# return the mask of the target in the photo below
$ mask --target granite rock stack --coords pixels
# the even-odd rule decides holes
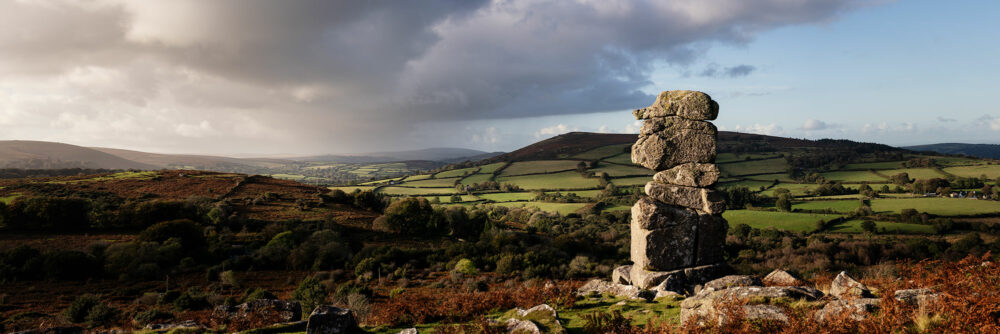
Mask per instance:
[[[716,158],[717,129],[710,121],[717,117],[720,106],[704,92],[678,90],[661,92],[652,106],[634,111],[636,118],[643,121],[639,137],[631,152],[633,162],[657,172],[652,181],[645,185],[645,196],[631,208],[631,268],[618,268],[615,280],[642,288],[689,293],[693,286],[720,276],[727,268],[723,262],[723,246],[728,225],[721,215],[726,206],[724,198],[713,189],[721,174],[714,163]]]

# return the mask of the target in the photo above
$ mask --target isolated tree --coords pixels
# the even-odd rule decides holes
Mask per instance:
[[[861,223],[861,228],[866,232],[870,233],[874,233],[876,230],[877,226],[875,222],[870,220],[866,220]]]
[[[781,211],[788,212],[792,212],[792,197],[790,193],[783,193],[778,195],[778,197],[775,203],[776,208]]]

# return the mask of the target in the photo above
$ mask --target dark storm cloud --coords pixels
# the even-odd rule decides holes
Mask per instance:
[[[385,145],[383,133],[409,131],[411,123],[598,112],[646,105],[652,97],[644,93],[656,64],[690,65],[714,43],[748,43],[758,32],[785,25],[825,21],[860,4],[854,0],[576,1],[511,0],[349,1],[262,0],[172,1],[97,0],[93,1],[3,2],[0,6],[0,62],[1,86],[45,87],[48,96],[0,95],[8,104],[7,116],[0,109],[0,124],[30,109],[37,114],[62,115],[65,106],[52,101],[76,101],[73,117],[100,124],[106,119],[134,118],[134,123],[122,122],[121,128],[171,139],[158,128],[171,128],[183,136],[219,132],[219,146],[248,126],[323,140],[337,139],[345,145]],[[716,69],[718,76],[737,77],[753,73],[752,65]],[[247,126],[222,126],[245,121]],[[115,101],[128,101],[127,105],[110,104]]]

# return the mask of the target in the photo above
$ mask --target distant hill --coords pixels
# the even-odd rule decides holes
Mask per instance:
[[[292,160],[298,161],[321,162],[364,163],[375,163],[424,160],[429,161],[454,162],[469,160],[479,160],[502,154],[498,152],[493,153],[470,149],[460,148],[429,148],[417,150],[403,151],[377,152],[342,155],[329,155],[311,156],[292,158]]]
[[[67,144],[51,142],[13,140],[15,141],[0,141],[0,168],[47,169],[80,168],[125,169],[156,169],[154,165],[137,162],[112,154],[89,148]]]
[[[485,162],[504,161],[516,161],[537,160],[554,159],[584,152],[598,147],[610,145],[634,143],[637,138],[637,134],[615,134],[580,132],[570,132],[540,141],[509,153],[501,154],[485,160]]]
[[[1000,159],[1000,145],[994,144],[976,144],[954,143],[941,143],[933,144],[912,146],[902,147],[914,151],[926,151],[935,152],[943,154],[958,154],[983,158]]]
[[[223,157],[219,156],[161,154],[111,148],[95,148],[93,149],[134,161],[160,168],[178,168],[213,169],[230,167],[234,165],[241,165],[259,167],[278,167],[288,163],[291,161],[278,159],[250,159]]]

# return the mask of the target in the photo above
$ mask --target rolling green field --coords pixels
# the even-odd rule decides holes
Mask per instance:
[[[572,190],[570,191],[546,191],[545,194],[553,194],[560,193],[564,195],[575,194],[580,197],[593,198],[597,197],[603,190]]]
[[[876,228],[880,231],[884,228],[886,233],[901,234],[934,234],[935,232],[932,226],[928,225],[903,223],[876,221]],[[826,232],[837,233],[863,233],[864,231],[861,226],[862,220],[852,220],[827,228]]]
[[[590,170],[596,173],[606,173],[612,177],[630,176],[643,175],[652,175],[655,173],[653,171],[645,168],[633,166],[626,166],[618,165],[604,164],[601,166]]]
[[[647,176],[645,177],[632,177],[612,179],[611,182],[616,186],[641,186],[653,180],[651,176]]]
[[[575,159],[588,160],[596,160],[604,158],[610,157],[626,152],[627,148],[631,147],[631,144],[623,144],[619,145],[614,145],[599,147],[586,152],[571,156]]]
[[[939,198],[931,197],[929,198],[910,198],[888,199],[877,199],[872,201],[872,209],[877,212],[889,211],[898,213],[902,210],[911,208],[916,209],[921,212],[925,212],[936,215],[948,216],[965,215],[974,215],[1000,212],[1000,202],[980,200],[948,198]]]
[[[575,160],[540,160],[538,161],[532,161],[516,162],[507,167],[501,172],[501,176],[513,176],[526,174],[549,173],[570,170],[574,170],[580,162]]]
[[[414,175],[408,176],[403,179],[403,181],[417,181],[421,180],[430,179],[432,175],[428,174],[423,174],[419,175]]]
[[[717,184],[717,188],[721,189],[726,188],[741,187],[739,186],[745,187],[753,191],[759,191],[763,188],[769,187],[773,182],[767,181],[762,181],[747,180],[743,181],[731,182]]]
[[[814,231],[817,220],[829,221],[840,217],[840,215],[830,214],[816,214],[794,213],[762,211],[740,210],[729,210],[723,213],[723,217],[728,221],[730,228],[739,224],[746,224],[754,228],[763,229],[772,228],[791,231],[802,232]]]
[[[515,176],[506,176],[498,177],[497,181],[501,183],[511,183],[528,190],[545,189],[557,190],[562,189],[582,189],[595,188],[599,186],[599,180],[596,178],[584,178],[578,173],[574,171],[568,171],[559,173]]]
[[[829,209],[838,212],[846,213],[854,211],[861,206],[860,200],[853,200],[849,199],[847,200],[816,200],[801,202],[797,202],[793,204],[792,208],[798,210],[824,210]]]
[[[429,196],[427,197],[423,197],[429,200],[437,199],[441,203],[451,203],[451,196]],[[461,202],[468,202],[479,201],[480,199],[479,197],[472,195],[461,195]]]
[[[734,176],[754,174],[769,174],[785,172],[788,168],[787,161],[783,158],[775,158],[775,159],[747,161],[719,164],[719,168],[725,173]]]
[[[370,191],[375,189],[377,187],[373,186],[337,186],[335,187],[329,187],[329,189],[334,190],[341,190],[347,193],[350,193],[356,190],[365,191]]]
[[[776,179],[782,182],[795,182],[787,173],[776,173],[774,174],[767,174],[746,176],[742,178],[753,180],[764,181],[772,181]]]
[[[404,186],[415,187],[453,187],[459,178],[443,178],[427,179],[416,181],[405,181],[400,185]]]
[[[906,169],[898,169],[879,171],[883,174],[890,177],[897,174],[902,173],[907,173],[911,179],[919,179],[942,178],[946,177],[932,168],[908,168]]]
[[[480,166],[479,173],[486,174],[491,174],[495,172],[497,170],[507,164],[504,162],[497,162],[499,163],[494,163],[482,166]]]
[[[631,153],[625,153],[609,158],[603,160],[614,163],[628,165],[632,165],[631,157]]]
[[[861,163],[849,164],[844,167],[844,169],[859,170],[867,170],[871,169],[875,170],[890,169],[895,169],[903,167],[904,161],[892,161],[888,162],[883,162]]]
[[[774,196],[774,192],[776,189],[783,188],[789,190],[793,196],[802,196],[806,195],[807,190],[813,189],[818,185],[812,184],[786,183],[779,183],[779,184],[761,193],[761,195],[770,196]]]
[[[464,178],[461,180],[461,184],[466,185],[470,185],[476,183],[481,183],[489,181],[493,178],[493,174],[475,174]]]
[[[919,157],[934,159],[936,164],[939,166],[953,166],[976,165],[982,165],[987,163],[987,161],[983,160],[960,157],[931,156],[921,156]]]
[[[533,199],[535,195],[529,192],[512,192],[508,193],[485,193],[476,195],[480,198],[497,202],[525,201],[529,201]]]
[[[558,203],[536,202],[504,202],[502,203],[497,203],[496,205],[511,207],[535,207],[543,211],[550,212],[555,212],[564,215],[575,212],[580,209],[590,204],[588,203]]]
[[[448,188],[411,188],[392,186],[379,188],[377,192],[389,195],[426,195],[449,194],[457,193],[457,191],[454,187]]]
[[[985,174],[987,178],[994,180],[1000,179],[1000,165],[979,165],[977,166],[950,167],[942,169],[942,170],[950,174],[962,177],[978,178]]]
[[[458,169],[440,172],[434,175],[435,178],[446,178],[459,177],[463,176],[467,174],[474,174],[480,169],[477,167],[472,167],[468,168]]]
[[[828,180],[856,183],[861,182],[885,182],[888,180],[881,176],[866,170],[860,171],[838,171],[821,173],[821,175]]]

